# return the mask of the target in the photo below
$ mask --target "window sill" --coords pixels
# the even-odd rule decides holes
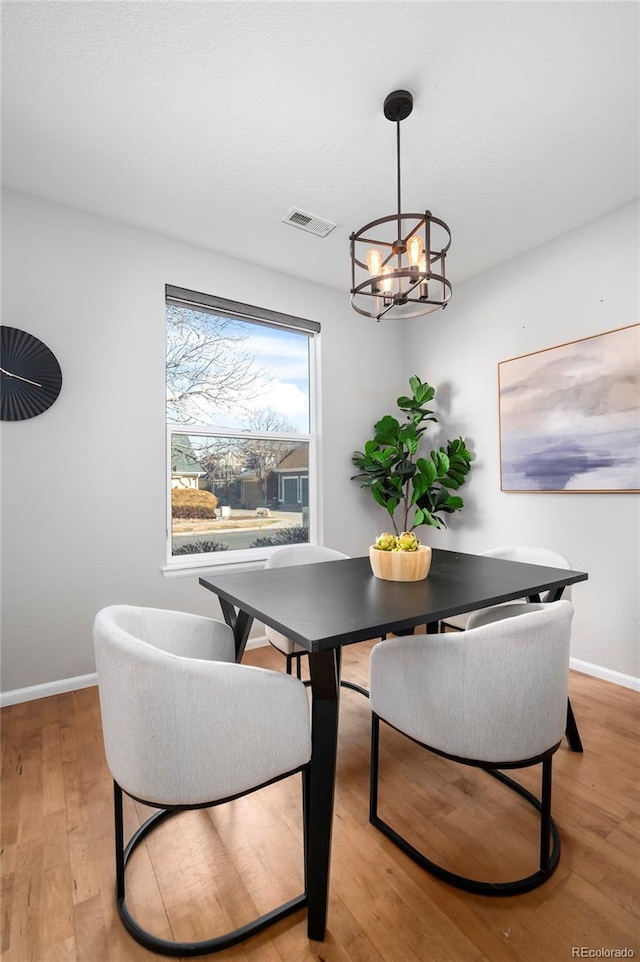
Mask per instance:
[[[194,558],[193,556],[174,560],[165,564],[160,568],[165,578],[171,578],[192,576],[196,574],[200,575],[213,572],[222,573],[229,573],[262,569],[267,558],[274,551],[273,547],[253,552],[251,557],[247,557],[247,553],[238,551],[233,554],[243,555],[233,559],[228,558],[225,552],[225,557]]]
[[[196,562],[192,561],[187,564],[178,565],[170,564],[162,566],[161,570],[165,578],[175,578],[191,576],[196,574],[200,575],[214,572],[221,573],[229,573],[243,571],[256,570],[263,567],[265,558],[250,561],[226,562],[222,564],[213,564],[210,562]]]

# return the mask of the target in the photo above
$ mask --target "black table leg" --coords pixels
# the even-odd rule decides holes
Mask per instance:
[[[236,661],[240,664],[245,648],[246,644],[253,621],[253,617],[242,610],[238,611],[225,599],[219,598],[220,604],[225,622],[232,628],[234,634],[236,654]]]
[[[567,719],[565,732],[570,749],[577,753],[583,753],[583,747],[570,701],[568,698],[567,703]],[[564,590],[564,586],[559,586],[548,593],[546,603],[554,602],[561,599]],[[535,594],[526,598],[530,602],[535,602],[539,603],[541,600],[539,595]]]
[[[572,751],[579,753],[583,753],[583,747],[575,719],[570,700],[568,698],[567,703],[567,713],[566,734],[567,740]]]
[[[307,881],[308,911],[308,938],[322,942],[325,936],[328,900],[333,810],[336,764],[339,698],[339,648],[310,654],[309,663],[312,691],[312,753],[309,777],[309,827]]]
[[[565,732],[570,749],[575,752],[579,753],[583,753],[583,747],[570,701],[568,698],[567,703],[567,719]],[[547,599],[547,603],[553,602],[559,600],[562,596],[565,587],[561,586],[549,592]],[[535,596],[538,601],[540,596]]]

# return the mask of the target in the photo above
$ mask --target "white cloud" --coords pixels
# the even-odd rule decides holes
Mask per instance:
[[[308,339],[301,335],[279,332],[263,332],[252,334],[247,341],[247,348],[257,356],[259,364],[270,369],[275,376],[288,380],[306,380],[308,376]]]
[[[255,406],[255,410],[271,409],[276,411],[283,417],[292,422],[297,429],[304,432],[309,430],[308,420],[309,414],[308,396],[295,384],[282,382],[278,380],[274,380],[265,386],[265,390]]]

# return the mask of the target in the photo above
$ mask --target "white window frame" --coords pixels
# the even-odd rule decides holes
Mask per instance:
[[[278,441],[299,441],[308,444],[309,458],[308,478],[309,490],[309,544],[321,544],[322,515],[319,476],[319,416],[320,408],[319,385],[320,327],[318,323],[208,295],[203,295],[166,285],[166,303],[176,303],[196,309],[207,309],[245,321],[305,333],[309,340],[309,433],[297,432],[260,432],[221,430],[208,425],[166,422],[166,472],[165,476],[167,561],[162,570],[166,576],[177,576],[198,569],[212,569],[263,566],[266,559],[277,550],[277,546],[234,550],[197,555],[172,555],[172,517],[171,513],[172,439],[173,435],[231,438],[246,440],[254,438]]]

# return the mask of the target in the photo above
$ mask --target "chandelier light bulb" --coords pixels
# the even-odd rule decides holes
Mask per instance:
[[[380,269],[380,273],[385,276],[381,284],[383,292],[386,294],[392,292],[393,286],[393,278],[389,276],[392,272],[392,268],[388,265]]]
[[[392,275],[392,268],[388,265],[381,268],[381,273],[383,277],[381,284],[383,295],[383,302],[384,306],[389,306],[392,302],[393,284],[394,278],[387,275]]]
[[[420,269],[421,255],[422,257],[424,247],[422,238],[419,234],[415,234],[407,241],[407,254],[410,266]]]
[[[379,250],[375,249],[370,249],[366,255],[367,266],[371,276],[376,276],[381,273],[382,263],[382,256]]]
[[[366,255],[367,268],[371,277],[376,277],[382,272],[382,255],[380,251],[376,249],[370,249]],[[372,293],[378,293],[380,289],[377,285],[372,284]]]

